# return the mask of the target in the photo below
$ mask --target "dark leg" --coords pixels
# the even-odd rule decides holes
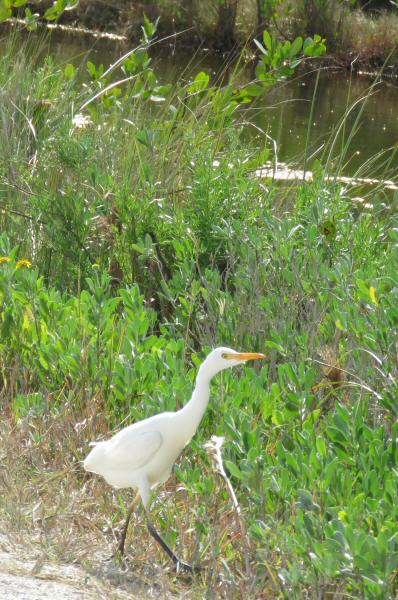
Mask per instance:
[[[123,528],[118,546],[116,551],[116,555],[120,555],[122,558],[124,554],[125,542],[127,533],[130,520],[135,508],[137,503],[139,499],[139,495],[137,494],[130,506],[128,510],[127,517]]]
[[[173,561],[176,567],[177,574],[181,570],[191,573],[200,569],[194,568],[190,565],[179,560],[178,558],[156,530],[152,524],[148,519],[147,521],[147,526],[150,533],[153,537],[160,545],[162,548]]]

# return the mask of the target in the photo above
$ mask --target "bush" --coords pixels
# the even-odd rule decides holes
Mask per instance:
[[[102,67],[89,65],[92,80],[82,86],[71,67],[64,72],[49,62],[37,72],[27,71],[20,90],[3,65],[4,94],[16,93],[24,115],[10,103],[2,106],[5,136],[12,125],[18,134],[11,147],[2,146],[1,176],[8,189],[2,220],[8,231],[0,239],[0,365],[2,402],[16,428],[3,451],[11,472],[23,483],[24,505],[18,508],[21,523],[50,487],[52,479],[41,480],[51,465],[72,456],[67,491],[43,503],[43,522],[54,513],[70,514],[70,497],[87,514],[87,497],[78,465],[91,441],[121,423],[179,407],[189,398],[197,367],[210,347],[221,344],[267,352],[268,362],[259,373],[248,367],[241,374],[226,372],[214,382],[214,394],[198,434],[176,468],[175,477],[185,502],[177,513],[182,519],[190,553],[213,547],[209,572],[216,574],[224,597],[232,597],[236,589],[278,597],[317,597],[325,593],[350,593],[353,597],[386,598],[396,593],[395,571],[398,565],[396,495],[398,264],[397,217],[389,208],[356,207],[346,190],[325,178],[320,164],[314,180],[283,192],[253,175],[269,150],[243,144],[234,117],[240,107],[271,83],[271,76],[288,77],[304,41],[281,45],[265,34],[257,87],[212,89],[205,73],[173,91],[160,85],[144,51],[132,56],[124,67],[133,84],[124,90],[113,84]],[[224,460],[242,510],[244,527],[236,531],[227,494],[207,458],[202,443],[213,433],[226,436]],[[161,519],[164,528],[172,522],[176,506],[165,495]],[[0,508],[8,520],[16,507],[5,499]],[[218,588],[211,577],[198,593]],[[18,456],[13,445],[16,434],[20,443]],[[320,50],[321,38],[308,43]],[[100,518],[108,523],[109,505]],[[105,414],[105,423],[92,415]]]

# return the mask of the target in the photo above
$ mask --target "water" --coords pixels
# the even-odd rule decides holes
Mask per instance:
[[[255,126],[246,126],[245,135],[258,136],[260,145],[265,132],[275,143],[278,162],[292,163],[299,168],[303,168],[305,153],[309,158],[305,166],[309,169],[315,157],[322,158],[323,164],[328,158],[331,140],[336,140],[329,166],[329,173],[336,167],[342,175],[381,176],[397,177],[398,171],[398,154],[393,159],[387,174],[383,162],[392,153],[387,153],[370,164],[366,162],[383,151],[398,145],[398,81],[381,82],[369,93],[371,82],[369,78],[352,76],[345,71],[324,69],[319,77],[311,122],[309,120],[317,77],[315,73],[302,74],[274,88],[254,106],[241,116]],[[44,53],[49,52],[61,65],[72,61],[75,65],[84,64],[88,59],[98,64],[102,62],[106,67],[131,48],[126,43],[103,39],[54,32],[46,44]],[[220,55],[203,52],[181,51],[174,47],[162,48],[155,46],[152,51],[156,73],[163,82],[175,82],[179,77],[188,80],[203,69],[211,74],[214,82],[222,69],[225,79],[231,66],[225,66],[225,61]],[[358,129],[344,156],[343,164],[338,164],[345,142],[360,111],[362,111]],[[359,98],[364,98],[351,113],[346,122],[346,127],[336,139],[335,133],[341,117]],[[242,73],[242,78],[248,80],[252,77],[253,64]],[[306,150],[307,134],[309,142]]]
[[[358,117],[357,130],[350,143],[343,160],[342,173],[349,175],[359,174],[369,175],[366,169],[362,172],[361,166],[377,153],[398,145],[398,83],[382,82],[370,90],[371,82],[365,78],[327,70],[320,73],[317,89],[315,73],[307,73],[271,91],[265,101],[266,109],[251,117],[254,122],[267,130],[277,143],[279,161],[303,163],[308,131],[310,140],[307,155],[323,156],[323,164],[327,158],[332,140],[336,140],[332,156],[336,167],[348,137]],[[377,170],[383,171],[383,156],[371,165],[373,177],[377,176]],[[351,110],[345,125],[336,139],[336,133],[342,117],[347,111]],[[315,87],[316,91],[311,122],[309,122]],[[396,176],[398,173],[398,154],[395,161]],[[391,154],[386,152],[384,160]]]

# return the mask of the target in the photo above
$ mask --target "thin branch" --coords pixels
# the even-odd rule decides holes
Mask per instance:
[[[8,212],[24,218],[35,222],[41,224],[45,225],[48,223],[47,222],[37,218],[30,215],[10,208],[3,204],[0,204],[0,210],[3,212]]]
[[[247,538],[245,529],[241,514],[241,509],[231,483],[224,469],[221,451],[222,446],[224,441],[224,437],[215,436],[213,435],[210,441],[204,445],[213,459],[214,459],[219,473],[225,482],[230,496],[232,500],[233,506],[237,517],[237,521],[241,530],[242,540],[246,540]],[[250,567],[248,554],[245,557],[246,571],[249,576],[250,573]]]
[[[382,400],[382,396],[377,392],[371,388],[364,382],[355,374],[339,366],[338,365],[338,370],[350,376],[357,380],[357,382],[348,382],[353,386],[358,386],[369,392],[375,396],[378,400]],[[336,366],[316,359],[309,359],[310,361],[332,369],[337,367]]]

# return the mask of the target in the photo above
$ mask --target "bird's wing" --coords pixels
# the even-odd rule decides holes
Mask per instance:
[[[107,443],[106,454],[107,463],[112,465],[115,469],[126,468],[133,470],[139,469],[145,465],[156,453],[162,445],[162,436],[160,432],[156,431],[151,431],[137,432],[126,429],[123,433]]]

